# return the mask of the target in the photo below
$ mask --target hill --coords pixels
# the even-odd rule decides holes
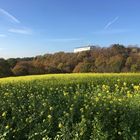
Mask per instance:
[[[136,46],[129,46],[125,47],[124,45],[114,44],[109,47],[105,48],[97,47],[89,51],[85,51],[77,53],[70,53],[60,52],[52,54],[47,54],[30,58],[11,58],[6,60],[4,59],[0,59],[0,77],[12,76],[29,75],[41,74],[56,73],[83,73],[87,72],[102,73],[108,73],[113,72],[117,73],[122,72],[139,72],[140,70],[140,48]]]

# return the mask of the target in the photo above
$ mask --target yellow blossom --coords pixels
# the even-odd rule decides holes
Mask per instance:
[[[48,119],[51,119],[53,117],[50,115],[48,115]]]
[[[132,97],[132,94],[128,93],[127,92],[127,97],[130,98]]]
[[[52,107],[49,108],[51,112],[53,109],[53,107]]]
[[[139,86],[134,85],[136,86],[132,87],[134,88],[134,90],[138,91],[139,90]]]
[[[5,128],[8,129],[11,127],[8,125],[7,124]]]
[[[6,116],[6,112],[3,112],[2,115],[2,117],[5,117]]]
[[[97,98],[96,96],[95,101],[98,102],[99,100],[98,96]]]
[[[62,123],[59,123],[58,127],[61,128],[63,127]]]

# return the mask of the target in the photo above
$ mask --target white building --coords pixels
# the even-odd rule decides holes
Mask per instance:
[[[79,52],[92,50],[94,47],[95,46],[92,46],[88,45],[90,46],[80,47],[74,49],[74,53],[78,53]]]

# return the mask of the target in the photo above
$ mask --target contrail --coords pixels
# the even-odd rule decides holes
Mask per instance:
[[[108,28],[120,18],[118,16],[116,17],[111,21],[110,21],[105,25],[104,29],[107,29]]]
[[[1,8],[0,9],[0,13],[1,13],[6,16],[14,22],[16,23],[20,23],[20,21],[14,16],[5,10]]]

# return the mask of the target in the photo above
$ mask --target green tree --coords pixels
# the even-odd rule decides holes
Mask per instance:
[[[8,76],[13,75],[13,74],[9,65],[7,61],[3,59],[0,59],[0,77],[4,77]]]

